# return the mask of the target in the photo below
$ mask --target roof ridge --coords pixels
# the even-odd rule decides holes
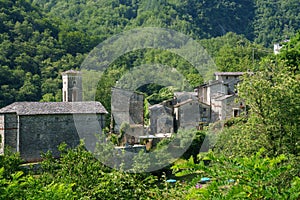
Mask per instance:
[[[107,111],[101,103],[102,102],[96,101],[82,101],[80,102],[15,102],[5,107],[0,109],[0,113],[16,113],[19,115],[25,115],[46,114],[66,114],[95,113],[107,114],[108,112]]]

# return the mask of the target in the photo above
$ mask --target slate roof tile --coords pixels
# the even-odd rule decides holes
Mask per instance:
[[[0,114],[9,113],[16,113],[19,115],[29,115],[50,114],[86,114],[93,113],[102,114],[106,114],[108,113],[101,103],[100,102],[92,101],[88,101],[86,102],[16,102],[5,107],[1,109],[0,110]]]

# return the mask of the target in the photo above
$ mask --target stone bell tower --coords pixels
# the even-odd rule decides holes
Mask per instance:
[[[82,75],[80,71],[73,70],[69,70],[62,73],[63,88],[62,90],[63,102],[71,102],[82,101]]]

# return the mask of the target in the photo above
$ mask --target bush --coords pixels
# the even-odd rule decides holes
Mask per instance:
[[[191,159],[183,163],[178,164],[172,167],[175,173],[179,176],[189,175],[193,174],[195,177],[191,184],[189,184],[187,188],[188,192],[187,199],[268,199],[300,199],[300,193],[298,192],[291,194],[292,191],[299,191],[300,184],[299,179],[294,173],[286,174],[291,172],[293,166],[289,163],[286,156],[282,155],[272,158],[262,156],[264,149],[252,156],[246,157],[237,157],[217,156],[211,152],[206,155],[211,161],[210,166],[205,166],[203,162],[196,164]],[[204,187],[196,187],[196,184],[200,184],[202,176],[207,176],[211,178],[211,182]],[[287,174],[293,180],[286,179]]]

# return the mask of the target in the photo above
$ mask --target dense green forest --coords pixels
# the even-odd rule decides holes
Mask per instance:
[[[238,85],[239,96],[249,107],[247,114],[226,121],[222,130],[215,135],[214,124],[201,131],[180,131],[169,139],[163,139],[156,148],[167,150],[167,154],[157,152],[157,161],[168,159],[175,148],[183,148],[186,135],[194,141],[182,157],[163,169],[149,173],[127,173],[121,170],[111,169],[99,162],[92,153],[86,151],[83,144],[74,149],[66,149],[64,144],[60,145],[61,159],[54,159],[50,152],[43,155],[44,160],[38,169],[20,165],[22,161],[18,154],[8,152],[0,157],[0,199],[254,199],[285,199],[298,200],[300,196],[300,123],[300,77],[299,73],[300,57],[300,8],[298,0],[250,0],[240,1],[234,0],[210,1],[188,0],[70,0],[66,1],[48,0],[0,0],[0,108],[16,101],[61,101],[61,72],[71,69],[78,69],[89,53],[95,46],[114,35],[124,31],[139,27],[164,27],[184,33],[201,44],[213,59],[219,71],[253,71],[252,75],[243,77],[243,82]],[[129,70],[135,67],[154,63],[172,66],[182,73],[193,87],[202,83],[205,77],[197,73],[187,61],[167,51],[155,49],[142,49],[125,54],[113,62],[101,77],[96,97],[110,110],[110,88]],[[169,96],[169,91],[156,85],[139,88],[150,101],[156,102],[163,96]],[[147,169],[152,164],[141,151],[131,162],[134,172]],[[274,56],[272,43],[290,39],[281,50],[280,54]],[[108,159],[112,157],[108,150],[112,146],[100,146],[98,150],[102,156]],[[205,138],[212,149],[208,152],[199,154],[200,146]],[[210,183],[206,184],[201,181],[203,177],[211,177]],[[167,183],[168,178],[176,179],[177,183]],[[175,145],[165,146],[173,141]]]
[[[138,27],[162,27],[172,29],[188,35],[201,43],[214,59],[219,71],[241,71],[257,69],[257,64],[262,57],[271,52],[271,45],[275,42],[279,42],[294,35],[299,28],[300,22],[298,0],[280,1],[254,1],[250,0],[244,1],[200,1],[190,0],[186,1],[168,0],[147,1],[137,0],[96,0],[82,1],[78,0],[62,1],[53,0],[49,1],[38,0],[25,1],[27,0],[11,1],[1,0],[0,41],[1,57],[0,61],[1,71],[0,108],[15,101],[61,101],[61,72],[73,68],[79,68],[86,55],[100,42],[122,31]],[[166,53],[162,55],[158,52],[145,51],[127,56],[122,64],[127,69],[143,63],[155,61],[159,63],[184,66],[185,64],[177,62],[178,58]],[[201,83],[200,77],[198,83],[193,72],[184,74],[195,85]],[[154,59],[153,55],[159,58]]]

